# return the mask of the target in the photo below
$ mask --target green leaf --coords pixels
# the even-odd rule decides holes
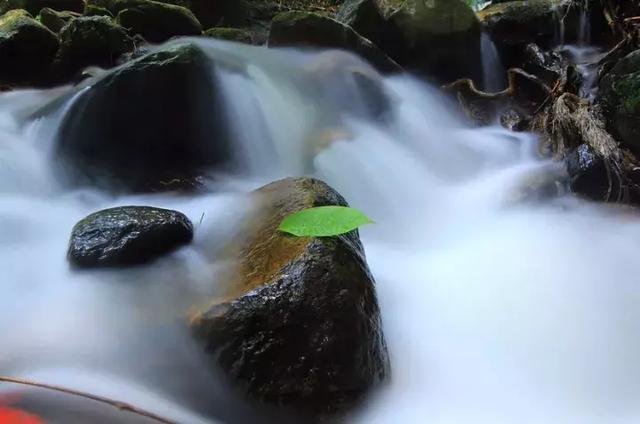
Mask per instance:
[[[321,206],[302,210],[294,213],[286,217],[279,226],[279,230],[301,237],[306,236],[319,237],[340,235],[353,230],[364,224],[374,223],[366,215],[357,209],[348,207],[336,206]]]

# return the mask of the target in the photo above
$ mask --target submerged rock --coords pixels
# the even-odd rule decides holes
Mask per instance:
[[[34,83],[42,77],[52,61],[58,48],[58,39],[54,33],[29,15],[25,10],[17,9],[8,12],[0,17],[0,83],[16,84],[27,83]]]
[[[202,26],[193,13],[185,7],[151,0],[116,0],[113,7],[114,12],[117,13],[116,22],[136,34],[141,34],[148,42],[163,42],[174,36],[202,35]]]
[[[461,0],[432,0],[428,2],[421,0],[409,0],[401,2],[396,0],[346,0],[338,11],[337,18],[377,44],[383,51],[402,66],[442,82],[447,82],[466,77],[482,81],[480,39],[481,34],[479,22],[471,8]]]
[[[101,77],[79,95],[63,118],[57,138],[57,152],[61,159],[60,170],[70,175],[72,184],[96,184],[127,191],[150,191],[171,189],[174,181],[191,181],[207,172],[210,167],[228,164],[230,150],[212,76],[213,69],[206,55],[195,45],[188,43],[174,43],[132,61]]]
[[[607,128],[616,139],[630,147],[636,153],[640,153],[640,50],[636,50],[619,61],[601,80],[596,101],[601,107],[607,123]]]
[[[354,52],[368,61],[379,70],[383,72],[394,72],[400,70],[399,66],[381,51],[370,41],[357,34],[352,28],[333,19],[309,12],[292,11],[278,14],[273,20],[269,37],[269,46],[300,46],[343,49]]]
[[[92,17],[83,17],[75,19],[65,26],[60,33],[60,47],[55,64],[58,77],[64,80],[69,78],[83,68],[90,66],[96,66],[106,68],[114,66],[119,56],[133,50],[134,46],[133,40],[129,37],[125,29],[113,23],[107,16],[94,16]]]
[[[189,243],[193,236],[193,226],[186,216],[177,211],[141,206],[127,206],[108,209],[93,213],[77,223],[73,228],[68,253],[68,259],[72,265],[83,268],[139,265],[146,263]]]
[[[54,33],[59,33],[62,28],[68,23],[72,20],[82,15],[80,13],[67,11],[57,11],[50,8],[44,8],[40,11],[39,18],[40,22]]]
[[[354,405],[372,388],[389,376],[389,364],[380,319],[373,278],[368,269],[357,231],[336,237],[315,238],[290,236],[277,230],[282,219],[291,213],[309,207],[327,205],[346,205],[345,199],[324,183],[310,178],[291,178],[268,184],[254,193],[258,206],[243,235],[233,246],[231,256],[237,260],[237,265],[225,280],[226,293],[196,313],[192,320],[193,329],[215,361],[229,379],[249,396],[260,401],[319,414],[343,411]]]

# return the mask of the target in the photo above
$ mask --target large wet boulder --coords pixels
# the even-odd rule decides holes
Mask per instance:
[[[84,0],[0,0],[0,14],[3,14],[10,10],[19,9],[24,9],[34,16],[38,15],[43,8],[49,8],[60,11],[70,11],[80,13],[82,12],[85,6]]]
[[[16,9],[8,12],[0,17],[0,83],[11,84],[36,83],[43,76],[53,59],[58,49],[58,39],[54,33],[31,17],[27,12],[21,9]]]
[[[371,40],[400,65],[441,82],[448,82],[461,78],[468,77],[482,82],[481,53],[481,29],[480,24],[473,10],[462,0],[405,0],[346,0],[339,9],[337,18]]]
[[[524,58],[523,54],[527,45],[534,42],[545,50],[561,42],[562,32],[561,19],[564,15],[569,0],[522,0],[497,3],[491,5],[477,13],[484,28],[489,32],[499,51],[503,62],[507,67],[520,66]]]
[[[84,218],[75,225],[72,232],[67,257],[72,266],[86,268],[139,265],[149,262],[190,242],[193,237],[193,227],[189,219],[180,212],[164,209],[142,206],[125,206],[107,209],[96,212]]]
[[[190,43],[182,42],[170,44],[134,60],[89,83],[90,88],[84,88],[65,114],[56,138],[59,170],[66,174],[72,184],[94,184],[127,191],[152,191],[175,188],[182,182],[188,184],[207,172],[211,167],[228,164],[230,150],[218,102],[217,91],[212,76],[214,69],[205,54],[196,46]]]
[[[357,34],[352,28],[333,19],[310,12],[294,11],[289,11],[277,15],[273,20],[269,37],[269,46],[300,46],[324,48],[334,48],[347,50],[356,53],[368,61],[382,72],[392,72],[400,70],[399,66],[381,51],[370,41]]]
[[[607,123],[607,128],[617,140],[624,143],[636,152],[640,154],[640,50],[636,50],[619,61],[601,80],[597,97],[597,101],[601,107]]]
[[[75,18],[61,29],[60,36],[60,48],[56,57],[55,65],[58,78],[64,80],[69,78],[82,69],[89,66],[96,66],[106,68],[113,67],[120,56],[135,49],[133,41],[124,28],[115,24],[107,17],[101,16]]]
[[[366,393],[389,376],[389,363],[383,335],[373,279],[367,266],[362,245],[356,230],[338,237],[295,237],[278,231],[278,225],[288,214],[308,207],[328,205],[347,205],[342,196],[323,182],[309,178],[290,178],[266,185],[255,192],[256,209],[242,234],[230,249],[230,257],[237,261],[226,279],[219,284],[227,290],[194,315],[192,322],[193,329],[215,362],[234,384],[250,397],[264,402],[320,414],[347,410],[361,400]]]
[[[163,42],[174,36],[193,36],[202,34],[202,26],[193,13],[185,7],[151,0],[116,0],[112,9],[117,13],[116,22],[136,34],[140,35],[150,42]]]

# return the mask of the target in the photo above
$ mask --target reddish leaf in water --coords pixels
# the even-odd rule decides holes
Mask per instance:
[[[0,424],[45,424],[45,421],[36,415],[34,415],[18,409],[4,407],[0,407]]]

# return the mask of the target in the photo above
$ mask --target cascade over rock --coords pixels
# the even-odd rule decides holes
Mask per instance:
[[[195,333],[217,364],[232,382],[249,396],[265,402],[319,414],[344,411],[360,400],[366,392],[389,376],[389,366],[385,342],[383,338],[373,279],[369,271],[357,230],[337,237],[295,237],[279,231],[278,226],[284,217],[303,208],[328,205],[347,205],[341,195],[321,181],[309,178],[287,178],[262,187],[253,194],[256,207],[244,230],[230,248],[230,258],[235,263],[223,285],[226,289],[223,294],[195,314],[191,322]]]
[[[62,122],[57,139],[57,152],[61,159],[61,170],[69,175],[71,184],[96,184],[113,186],[117,189],[140,191],[171,189],[184,184],[191,185],[194,179],[215,165],[228,164],[229,148],[218,105],[215,84],[212,80],[210,64],[204,53],[195,45],[183,42],[168,45],[132,61],[92,82],[89,88],[83,88]]]

